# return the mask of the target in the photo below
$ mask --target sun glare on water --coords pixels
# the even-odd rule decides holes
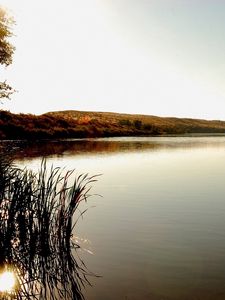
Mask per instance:
[[[10,271],[6,271],[0,274],[0,292],[12,292],[16,285],[16,278],[14,273]]]

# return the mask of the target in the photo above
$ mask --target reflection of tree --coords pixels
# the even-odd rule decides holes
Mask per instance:
[[[48,171],[44,162],[38,175],[30,171],[18,169],[14,167],[6,159],[0,159],[0,267],[3,269],[12,269],[16,274],[18,281],[18,285],[13,294],[10,295],[11,299],[84,299],[81,290],[83,284],[88,283],[87,277],[88,273],[86,268],[81,260],[76,260],[74,255],[79,246],[71,241],[74,224],[73,216],[78,207],[80,202],[87,199],[90,183],[95,182],[95,177],[89,177],[86,175],[79,176],[74,182],[72,186],[68,185],[73,171],[66,172],[63,176],[59,168]]]
[[[129,139],[90,139],[66,140],[36,141],[35,142],[19,141],[4,142],[0,143],[0,149],[2,145],[9,146],[10,149],[14,149],[13,156],[17,159],[27,159],[35,157],[41,157],[69,155],[77,156],[82,155],[96,155],[120,153],[141,152],[152,151],[175,150],[205,147],[206,145],[212,147],[218,147],[222,143],[214,140],[210,142],[209,138],[186,137],[162,137],[160,138],[144,138],[140,139],[136,138]]]
[[[74,155],[81,155],[88,154],[92,155],[99,154],[105,154],[125,152],[152,150],[159,147],[156,143],[152,143],[133,141],[119,141],[95,139],[89,140],[72,140],[44,141],[26,142],[28,141],[15,141],[9,142],[9,146],[15,150],[13,154],[16,159],[26,159],[32,157],[46,157],[54,155],[60,156],[65,154]],[[8,142],[4,142],[5,146]]]

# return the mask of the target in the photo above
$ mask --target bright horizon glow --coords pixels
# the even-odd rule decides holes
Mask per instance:
[[[50,111],[63,110],[105,111],[153,115],[225,120],[225,62],[225,4],[220,1],[196,0],[67,0],[30,1],[26,0],[3,0],[2,4],[10,9],[17,23],[14,28],[15,36],[13,42],[16,48],[13,64],[1,73],[1,80],[6,79],[18,92],[12,96],[12,101],[4,101],[1,108],[16,112],[40,114]]]
[[[12,291],[15,287],[16,283],[16,279],[15,274],[11,271],[4,271],[4,272],[0,274],[0,292],[4,293],[7,292],[12,292]]]

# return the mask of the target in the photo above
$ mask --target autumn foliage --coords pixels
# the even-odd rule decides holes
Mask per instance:
[[[97,137],[124,136],[145,136],[167,134],[180,134],[203,133],[225,133],[225,122],[221,121],[211,121],[191,119],[167,118],[162,118],[154,116],[121,114],[113,113],[88,112],[74,111],[51,112],[39,116],[28,114],[13,114],[7,111],[0,110],[0,139],[25,139],[29,140],[34,139],[76,138]]]

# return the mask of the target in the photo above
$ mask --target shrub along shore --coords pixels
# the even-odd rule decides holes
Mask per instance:
[[[74,138],[101,137],[128,136],[146,136],[170,134],[193,134],[197,133],[201,134],[225,134],[225,121],[213,120],[207,120],[184,118],[161,117],[145,115],[125,114],[101,112],[71,111],[50,112],[42,115],[22,114],[13,114],[8,111],[0,110],[0,139],[23,139],[27,140],[36,139]]]

